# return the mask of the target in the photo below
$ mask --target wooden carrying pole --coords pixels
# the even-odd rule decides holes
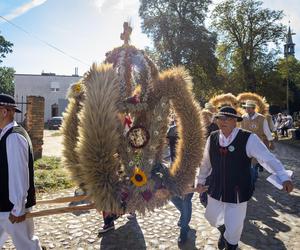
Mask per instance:
[[[73,202],[78,202],[84,200],[88,200],[88,196],[84,195],[77,195],[79,196],[63,197],[57,198],[49,200],[39,200],[35,203],[38,205],[43,204],[60,203]]]
[[[31,218],[45,216],[53,215],[57,214],[68,213],[78,211],[83,211],[92,209],[96,209],[94,203],[90,203],[92,204],[84,205],[63,207],[50,209],[39,211],[34,212],[30,212],[26,214],[26,218]],[[69,202],[78,202],[84,200],[88,200],[88,196],[84,195],[78,195],[80,196],[65,197],[57,198],[49,200],[41,200],[37,201],[37,205],[44,204],[66,203]],[[188,194],[187,193],[195,192],[198,190],[195,188],[190,188],[184,193]]]
[[[81,211],[93,209],[95,208],[95,206],[93,202],[92,204],[84,205],[69,207],[64,207],[51,209],[34,212],[31,212],[26,214],[26,218],[31,218],[44,216],[55,215],[55,214],[68,213],[77,211]]]
[[[34,212],[30,212],[26,214],[26,218],[32,218],[37,217],[46,216],[64,213],[68,213],[78,211],[83,211],[88,210],[96,208],[95,207],[94,203],[90,203],[92,204],[84,205],[63,207],[50,209],[39,211]],[[40,200],[36,201],[37,205],[44,204],[66,203],[69,202],[77,202],[88,199],[88,196],[84,195],[78,195],[80,196],[65,197],[57,198],[49,200]]]

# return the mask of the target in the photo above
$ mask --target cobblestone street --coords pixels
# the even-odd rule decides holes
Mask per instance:
[[[102,224],[102,217],[94,210],[79,215],[67,214],[45,217],[35,218],[36,232],[43,245],[50,249],[126,249],[130,250],[155,249],[217,249],[216,245],[219,235],[218,230],[211,227],[204,217],[204,209],[199,201],[198,194],[193,196],[193,213],[190,225],[189,240],[184,246],[178,247],[177,242],[179,231],[177,224],[179,214],[171,203],[143,217],[138,215],[136,219],[129,220],[124,216],[116,221],[116,229],[105,234],[101,237],[98,236],[98,230]],[[300,250],[300,183],[299,179],[300,173],[299,149],[284,145],[277,144],[276,154],[280,157],[287,169],[293,170],[295,188],[291,195],[287,195],[274,187],[264,179],[269,175],[266,171],[260,174],[253,199],[249,202],[243,235],[239,245],[239,249],[265,249],[279,250],[283,249]],[[73,194],[73,190],[66,190],[60,194],[44,195],[38,198],[44,199]],[[37,210],[53,207],[42,205],[35,208]],[[12,249],[11,240],[6,245],[6,249]]]

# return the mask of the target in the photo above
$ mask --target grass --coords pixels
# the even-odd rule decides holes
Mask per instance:
[[[69,188],[75,186],[71,179],[68,171],[61,165],[61,161],[59,157],[44,157],[34,162],[35,176],[35,187],[38,192],[45,192],[54,191]]]
[[[55,132],[51,134],[52,137],[59,136],[61,136],[62,135],[60,131],[56,132]]]

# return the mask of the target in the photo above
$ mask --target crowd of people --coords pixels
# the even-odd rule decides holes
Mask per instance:
[[[196,183],[190,183],[200,195],[202,203],[206,206],[205,217],[211,225],[218,228],[220,232],[218,244],[218,249],[236,249],[242,233],[247,207],[247,203],[251,198],[254,192],[258,169],[263,168],[272,173],[276,173],[282,184],[284,192],[290,193],[293,189],[293,185],[282,164],[269,150],[274,148],[272,133],[265,117],[255,111],[255,103],[248,100],[244,106],[247,113],[241,117],[233,107],[225,106],[218,110],[208,103],[205,108],[212,114],[207,125],[207,139],[203,157]],[[42,249],[39,240],[34,234],[33,220],[26,218],[26,214],[35,204],[33,161],[32,145],[29,137],[25,130],[14,121],[14,112],[20,112],[12,96],[0,94],[0,231],[0,249],[4,244],[9,234],[12,238],[13,242],[17,249]],[[174,196],[171,200],[180,212],[178,224],[180,231],[178,243],[183,244],[187,241],[192,211],[192,202],[193,192],[180,196]],[[171,165],[176,157],[176,144],[179,136],[176,129],[176,120],[174,120],[169,129],[167,136],[170,145]],[[106,228],[103,228],[102,233],[114,228],[113,221],[118,217],[110,213],[103,213]],[[133,212],[130,217],[136,217]]]
[[[288,130],[292,128],[293,126],[293,119],[291,115],[287,115],[286,113],[279,113],[278,112],[277,117],[274,117],[275,123],[275,130],[283,137],[288,137]]]

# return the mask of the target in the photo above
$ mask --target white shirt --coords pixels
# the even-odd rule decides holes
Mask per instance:
[[[25,205],[27,201],[27,192],[29,188],[29,174],[28,163],[29,159],[28,150],[28,143],[25,137],[17,133],[11,133],[6,139],[7,160],[8,164],[8,171],[9,181],[8,179],[9,187],[9,200],[14,206],[11,213],[16,216],[22,216],[25,212]],[[0,140],[8,130],[14,126],[18,126],[15,121],[10,123],[4,127],[0,134]]]
[[[268,141],[272,141],[274,139],[272,135],[271,130],[266,119],[264,119],[263,125],[263,129],[264,133],[267,138]],[[254,113],[254,115],[250,117],[248,113],[247,113],[242,116],[242,117],[251,120],[255,119],[258,115],[257,113]]]
[[[246,153],[249,158],[256,158],[259,163],[270,173],[276,173],[282,182],[287,181],[285,180],[290,180],[290,177],[286,174],[285,169],[281,162],[277,159],[275,157],[267,148],[257,135],[252,132],[248,139],[246,146]],[[209,152],[210,146],[210,136],[206,143],[203,157],[198,177],[197,178],[197,184],[201,184],[204,185],[207,177],[210,175],[212,167],[211,164]],[[220,129],[219,143],[221,147],[226,147],[231,144],[236,137],[240,129],[235,127],[231,134],[226,138]]]

